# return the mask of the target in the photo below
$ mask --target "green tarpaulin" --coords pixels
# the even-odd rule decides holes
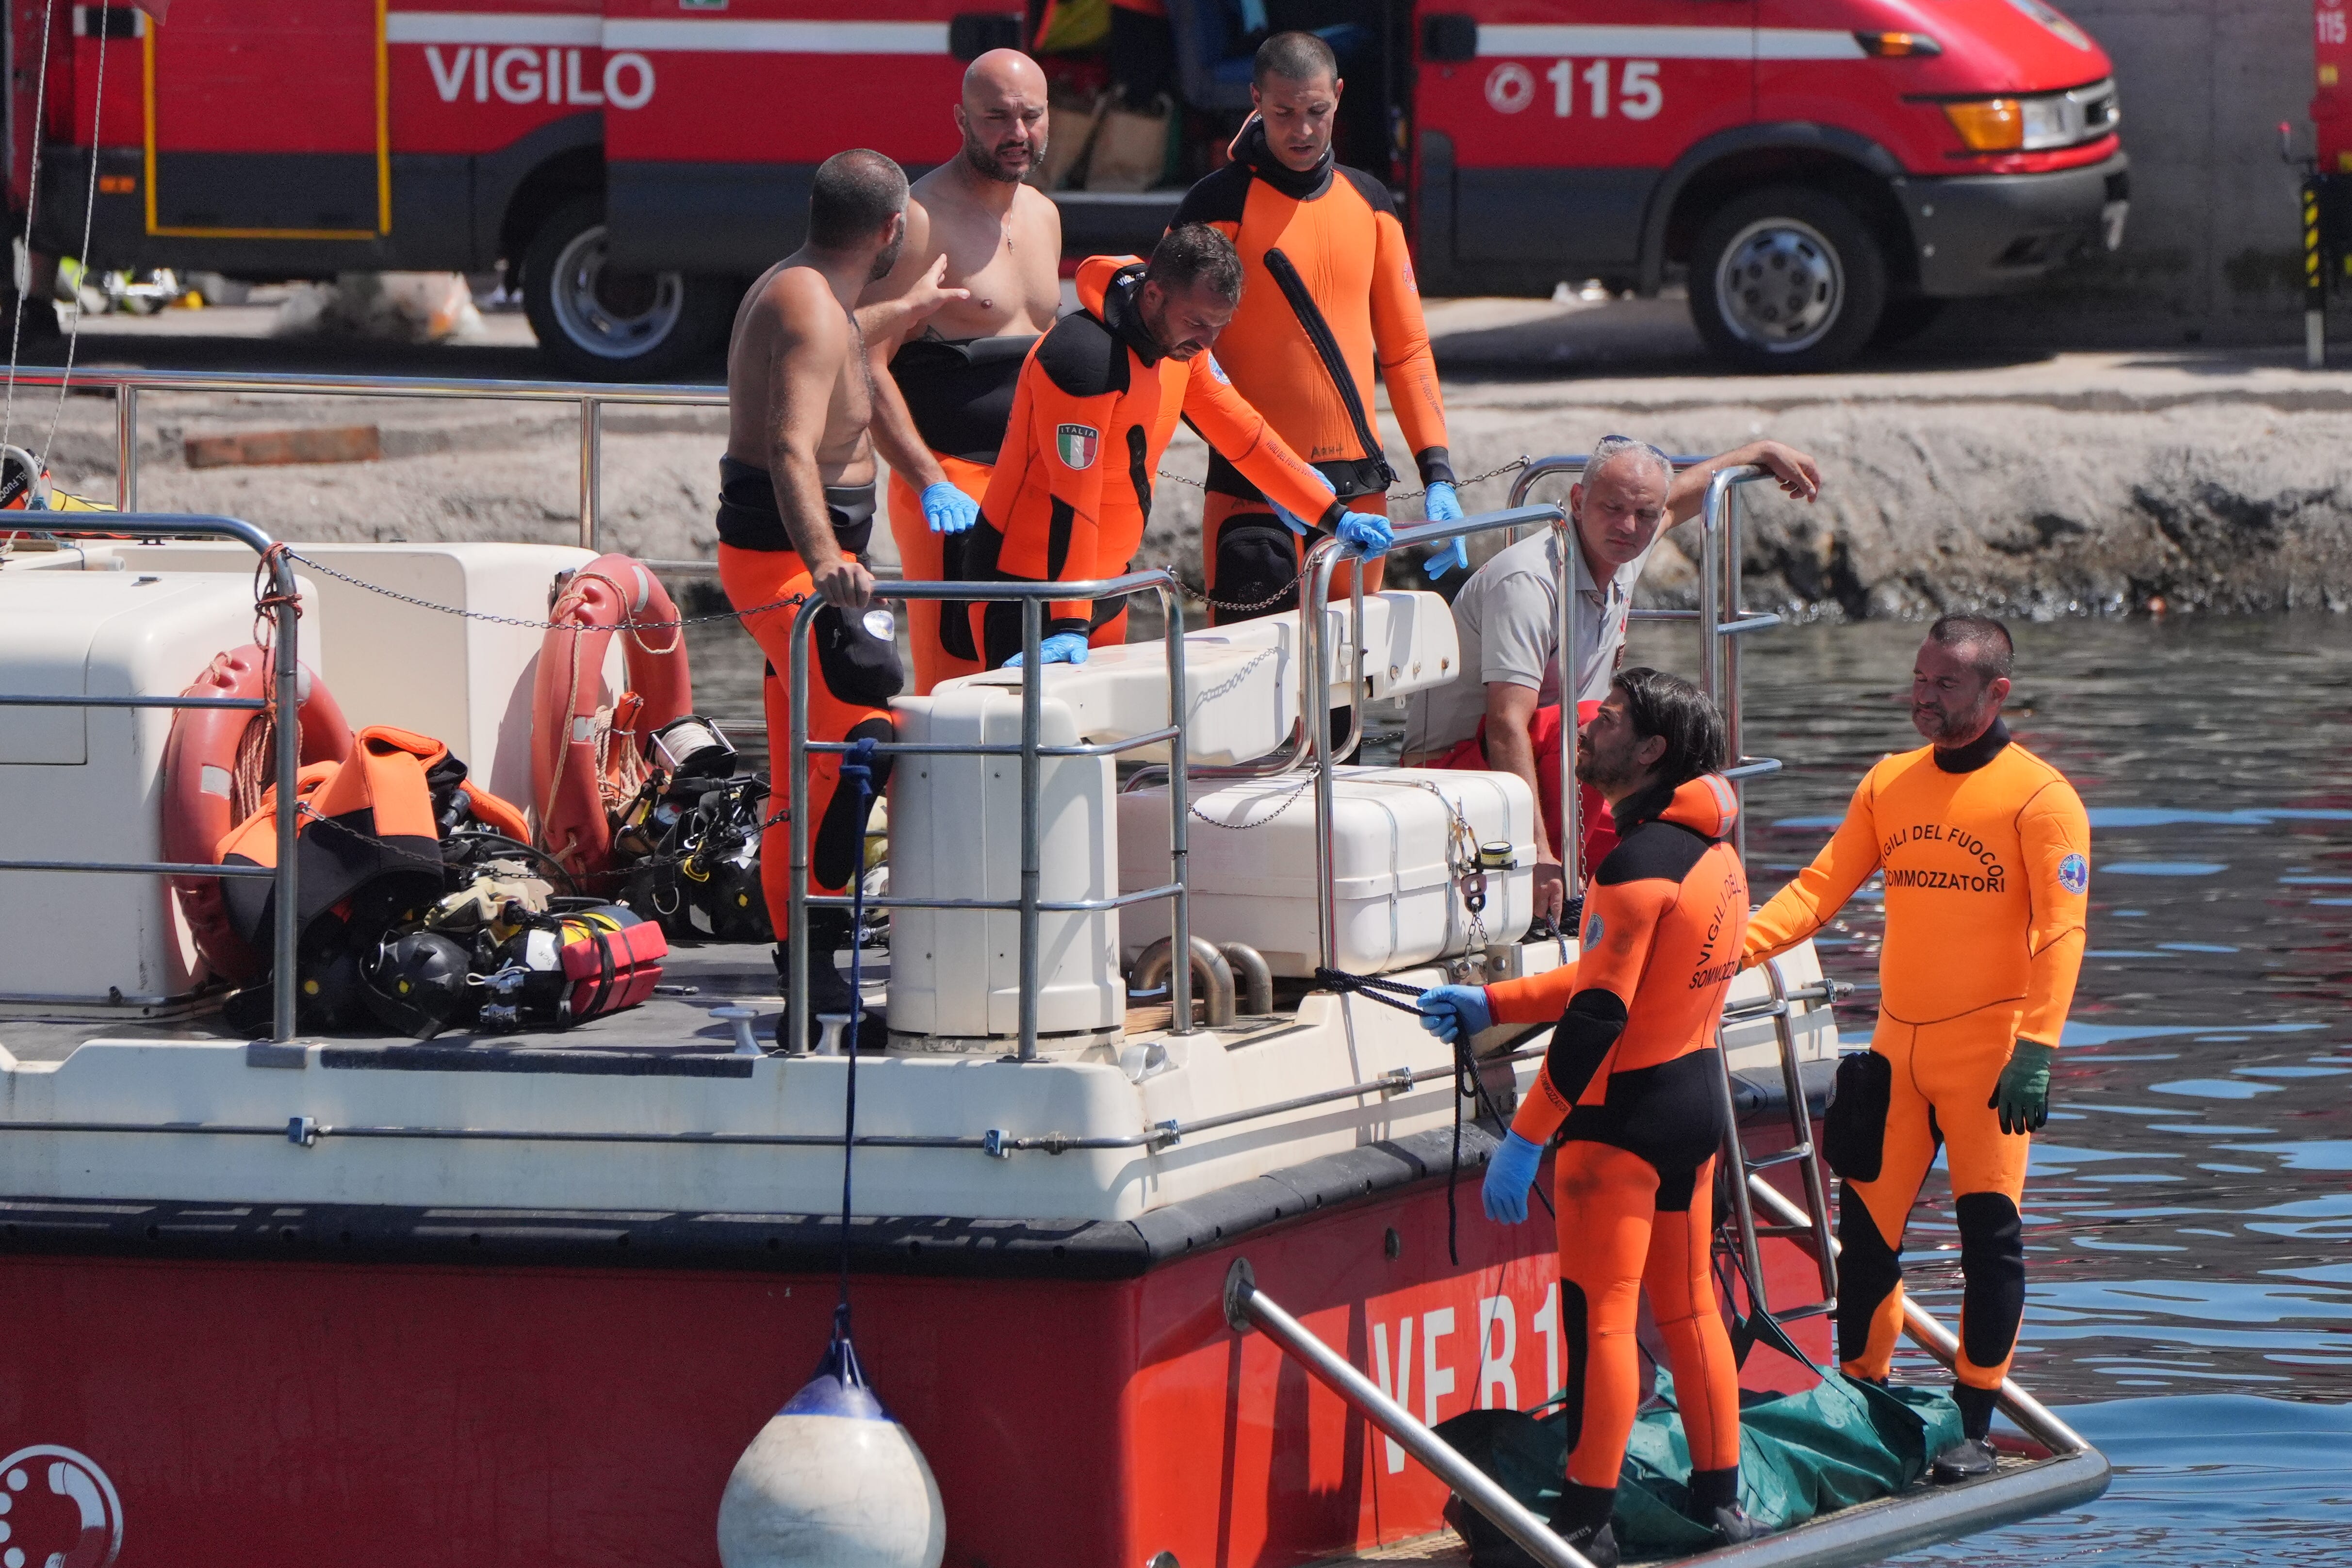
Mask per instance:
[[[1807,1393],[1742,1395],[1740,1503],[1758,1525],[1775,1531],[1801,1524],[1821,1514],[1900,1491],[1924,1476],[1933,1453],[1961,1437],[1959,1415],[1947,1392],[1906,1388],[1886,1391],[1832,1372]],[[1641,1415],[1633,1429],[1620,1481],[1613,1527],[1621,1550],[1634,1555],[1675,1555],[1704,1550],[1720,1542],[1684,1514],[1690,1463],[1668,1376],[1661,1370],[1657,1388],[1665,1404]],[[1439,1425],[1437,1434],[1493,1476],[1541,1519],[1557,1502],[1566,1458],[1565,1416],[1556,1405],[1531,1414],[1504,1410],[1474,1410]]]

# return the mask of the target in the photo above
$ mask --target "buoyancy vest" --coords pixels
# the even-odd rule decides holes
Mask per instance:
[[[347,762],[314,763],[298,774],[297,872],[300,923],[306,930],[320,914],[363,895],[381,909],[385,920],[427,908],[446,890],[439,826],[443,802],[461,795],[474,819],[493,830],[528,843],[528,826],[516,807],[465,780],[465,766],[437,740],[386,725],[360,730]],[[277,867],[276,789],[271,789],[257,810],[226,837],[218,849],[220,864]],[[226,882],[230,912],[242,937],[266,952],[275,918],[276,883],[268,879],[237,878]]]

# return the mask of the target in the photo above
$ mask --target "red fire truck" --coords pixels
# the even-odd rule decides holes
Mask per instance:
[[[163,24],[125,5],[10,0],[8,132],[11,214],[36,255],[83,254],[98,267],[203,268],[260,280],[378,268],[508,269],[550,354],[572,372],[633,378],[669,372],[720,334],[743,282],[797,243],[810,171],[834,150],[863,143],[921,167],[955,154],[950,110],[963,61],[990,47],[1034,40],[1044,8],[973,10],[986,0],[175,0]],[[1395,185],[1431,293],[1543,293],[1584,279],[1646,292],[1686,279],[1696,325],[1718,353],[1756,368],[1817,369],[1921,328],[1944,299],[2015,289],[2118,243],[2129,194],[2110,62],[2095,41],[2042,0],[1266,0],[1270,25],[1327,27],[1349,80],[1341,156]],[[1142,193],[1056,191],[1071,252],[1146,247],[1246,110],[1249,48],[1237,0],[1166,0],[1175,103],[1167,176]]]

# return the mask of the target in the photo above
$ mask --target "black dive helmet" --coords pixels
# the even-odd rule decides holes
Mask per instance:
[[[362,964],[361,986],[368,1012],[386,1030],[427,1041],[451,1025],[468,1003],[468,952],[457,942],[436,931],[421,931],[383,940],[371,958]]]

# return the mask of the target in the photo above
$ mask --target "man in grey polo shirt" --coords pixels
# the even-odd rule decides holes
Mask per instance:
[[[1452,683],[1410,699],[1403,762],[1412,766],[1488,768],[1518,773],[1543,802],[1537,819],[1536,913],[1557,920],[1568,896],[1556,847],[1560,803],[1538,783],[1539,741],[1556,741],[1561,698],[1556,644],[1558,574],[1567,531],[1548,529],[1496,554],[1462,585],[1453,602],[1463,673]],[[1754,442],[1676,475],[1659,447],[1612,435],[1598,443],[1570,498],[1578,609],[1574,618],[1575,701],[1585,705],[1603,699],[1621,657],[1634,583],[1664,531],[1698,513],[1710,476],[1719,469],[1753,464],[1769,468],[1786,493],[1809,501],[1817,496],[1821,477],[1812,458],[1774,441]],[[1601,808],[1589,800],[1584,808],[1588,843]]]

